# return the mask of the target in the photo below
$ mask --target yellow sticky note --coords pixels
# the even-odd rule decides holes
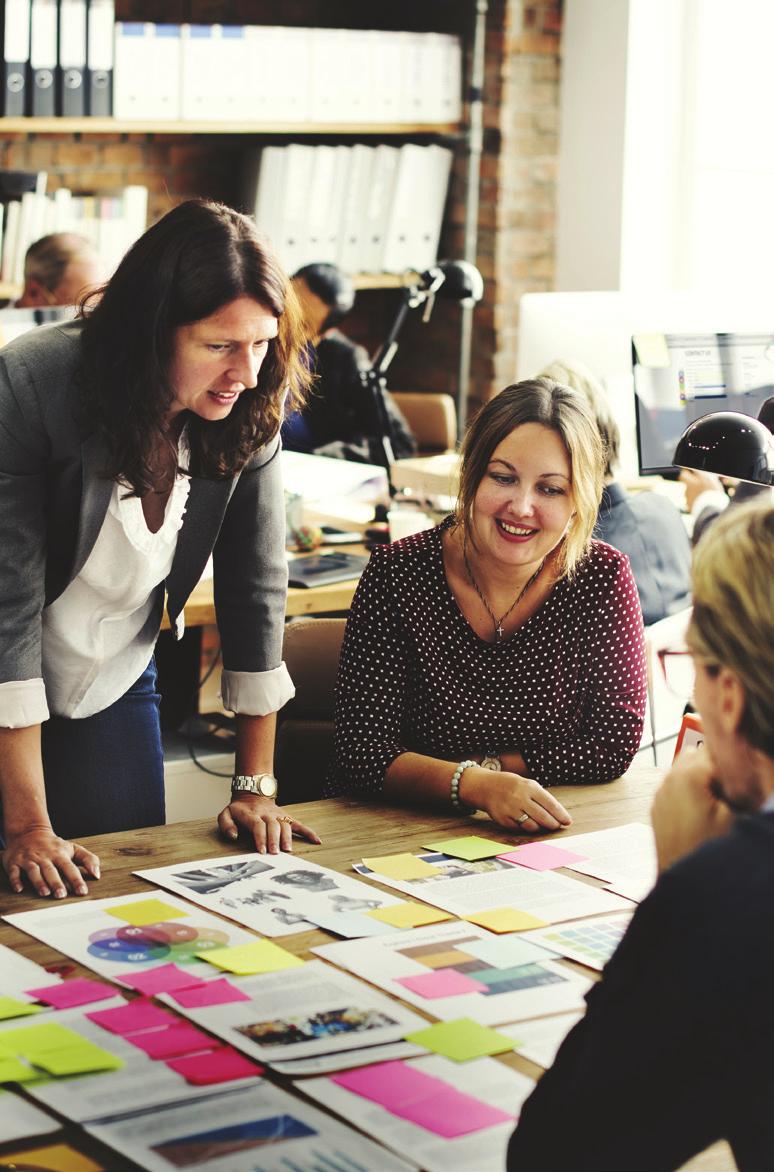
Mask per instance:
[[[439,1023],[405,1036],[406,1040],[422,1046],[438,1054],[458,1062],[463,1062],[485,1056],[503,1053],[513,1050],[515,1041],[505,1035],[469,1019],[459,1019],[452,1021]]]
[[[639,333],[633,336],[633,341],[638,361],[643,366],[653,368],[668,368],[670,364],[669,353],[664,333]]]
[[[398,928],[411,928],[446,921],[453,918],[447,913],[427,906],[412,902],[402,902],[397,904],[371,910],[365,913],[370,917]]]
[[[155,923],[163,922],[173,919],[186,917],[188,912],[174,907],[155,898],[122,905],[117,905],[111,908],[104,908],[105,912],[134,926],[143,926]]]
[[[123,1060],[87,1040],[82,1040],[80,1045],[65,1049],[40,1053],[35,1056],[34,1064],[50,1074],[58,1077],[102,1071],[120,1069],[125,1065]]]
[[[54,1144],[37,1148],[5,1153],[3,1159],[10,1164],[18,1163],[20,1167],[24,1166],[45,1169],[49,1172],[104,1172],[105,1165],[97,1162],[65,1144]]]
[[[28,1081],[37,1077],[36,1072],[29,1066],[25,1064],[15,1057],[7,1057],[0,1054],[0,1083],[13,1082],[23,1082]]]
[[[400,853],[386,856],[363,858],[363,863],[370,869],[384,876],[399,880],[407,880],[426,877],[439,874],[438,869],[409,853]]]
[[[5,996],[0,996],[0,1020],[5,1020],[28,1015],[33,1015],[42,1012],[42,1007],[23,1002],[11,997]]]
[[[1,1038],[2,1048],[15,1055],[34,1060],[38,1054],[56,1050],[71,1049],[84,1043],[84,1039],[73,1030],[55,1023],[46,1023],[3,1031]]]
[[[211,950],[196,954],[198,958],[216,966],[221,969],[241,975],[246,975],[277,971],[302,965],[304,961],[269,940],[262,939],[243,945]]]
[[[463,919],[498,933],[514,932],[549,926],[548,923],[528,913],[515,908],[505,907],[501,908],[490,909],[468,915]]]

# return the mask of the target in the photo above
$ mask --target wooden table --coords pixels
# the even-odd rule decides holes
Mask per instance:
[[[292,813],[316,830],[324,840],[319,847],[297,840],[294,851],[336,871],[349,872],[352,862],[378,849],[379,854],[420,850],[430,833],[436,838],[479,831],[515,845],[528,839],[496,829],[483,814],[471,819],[448,813],[434,813],[340,799],[297,804]],[[213,819],[86,838],[81,841],[102,858],[102,879],[89,887],[94,898],[111,897],[148,890],[148,883],[132,875],[133,870],[182,863],[196,859],[243,853],[246,843],[228,844],[218,836]],[[649,767],[639,767],[620,780],[608,785],[584,787],[558,787],[551,791],[569,808],[574,821],[569,829],[551,837],[557,842],[563,835],[613,827],[627,822],[648,820],[652,796],[661,772]],[[0,942],[45,965],[63,961],[61,955],[6,923],[0,923]],[[726,1144],[717,1144],[684,1167],[694,1172],[731,1172],[736,1166]],[[332,941],[321,929],[282,938],[282,946],[306,958],[312,947]],[[0,891],[0,914],[40,908],[40,900],[27,895],[14,896],[5,883]],[[541,1069],[514,1053],[502,1059],[533,1078],[540,1077]],[[78,1139],[82,1150],[101,1151]],[[577,879],[595,884],[595,880],[573,875]],[[67,1134],[81,1135],[74,1127]],[[80,975],[88,975],[77,966]]]
[[[286,608],[286,618],[349,610],[359,578],[352,578],[340,582],[303,588],[289,587]],[[212,625],[216,623],[212,579],[206,579],[199,582],[192,592],[184,608],[185,628]],[[328,550],[339,549],[358,554],[364,554],[368,552],[363,545],[354,544],[332,547]],[[168,616],[165,609],[162,621],[162,630],[169,630]],[[327,546],[320,552],[326,552]]]

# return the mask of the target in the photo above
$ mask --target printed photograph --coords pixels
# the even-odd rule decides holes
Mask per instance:
[[[373,1029],[397,1025],[397,1021],[378,1011],[350,1007],[325,1011],[310,1015],[268,1020],[238,1027],[238,1032],[263,1046],[288,1046],[330,1036],[363,1032]]]
[[[272,870],[271,865],[255,860],[247,860],[236,863],[219,865],[209,868],[201,868],[174,874],[173,878],[181,885],[199,894],[211,894],[222,890],[232,884]]]

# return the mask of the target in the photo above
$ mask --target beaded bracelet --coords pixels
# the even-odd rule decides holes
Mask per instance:
[[[457,809],[466,813],[471,813],[475,812],[475,807],[462,802],[459,797],[459,787],[462,776],[465,770],[469,767],[475,766],[477,762],[470,760],[464,760],[458,764],[452,777],[450,787],[450,797],[452,805]]]

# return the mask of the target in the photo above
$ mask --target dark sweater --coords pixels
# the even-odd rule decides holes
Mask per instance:
[[[566,1038],[553,1065],[527,1101],[509,1147],[507,1168],[513,1172],[659,1172],[677,1167],[719,1139],[728,1139],[741,1172],[770,1172],[774,1160],[774,813],[741,818],[729,836],[706,844],[667,871],[637,911],[626,934],[598,984],[587,995],[587,1015]]]

